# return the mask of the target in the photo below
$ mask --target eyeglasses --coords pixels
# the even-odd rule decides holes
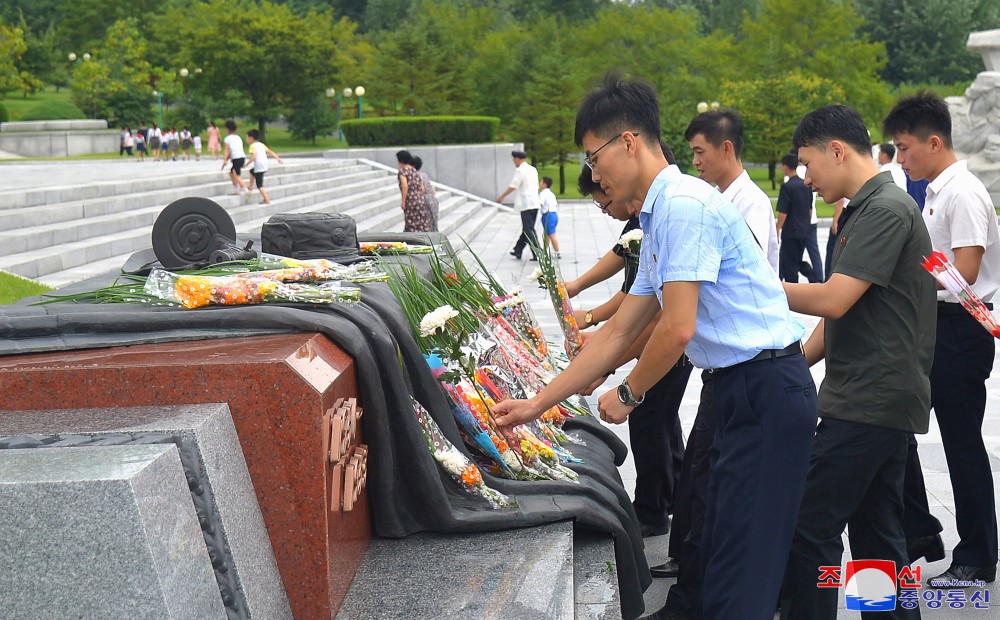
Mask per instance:
[[[594,199],[596,200],[592,200],[593,204],[599,208],[603,213],[607,214],[609,208],[612,202],[609,200],[607,204],[601,204],[598,200]]]
[[[584,157],[584,162],[589,168],[593,172],[597,164],[596,154],[622,136],[628,131],[624,131],[609,140],[588,156]],[[638,132],[629,132],[636,136],[640,135]]]

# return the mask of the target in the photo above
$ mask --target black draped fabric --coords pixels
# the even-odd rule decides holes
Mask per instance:
[[[585,464],[569,466],[580,474],[579,483],[556,481],[510,481],[483,474],[486,483],[517,500],[517,508],[493,510],[483,500],[466,493],[442,471],[428,452],[409,399],[411,394],[426,407],[451,442],[468,454],[445,399],[417,345],[402,310],[385,283],[362,284],[362,303],[349,305],[313,306],[294,304],[204,308],[191,310],[139,305],[70,303],[30,306],[30,299],[11,306],[0,306],[0,355],[121,346],[162,342],[240,337],[297,331],[322,333],[352,356],[357,366],[365,436],[370,448],[368,486],[375,531],[381,537],[403,537],[420,531],[451,532],[488,531],[535,525],[572,518],[579,527],[613,534],[623,616],[637,618],[644,610],[642,594],[651,581],[634,512],[617,470],[628,451],[619,439],[589,415],[567,421],[565,429],[581,438],[586,444],[568,446]],[[113,275],[65,288],[60,292],[89,290],[112,282]],[[382,234],[377,239],[425,243],[426,235]],[[411,260],[422,271],[429,272],[428,258],[417,255],[396,260]]]

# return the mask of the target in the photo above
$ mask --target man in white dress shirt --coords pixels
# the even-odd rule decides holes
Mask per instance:
[[[931,403],[937,418],[954,493],[956,523],[960,541],[954,549],[949,570],[927,581],[930,587],[949,588],[954,580],[994,582],[998,557],[998,532],[991,459],[984,445],[982,429],[987,397],[985,383],[992,370],[996,340],[961,305],[956,296],[939,286],[936,341],[931,376]],[[923,215],[934,250],[944,253],[988,307],[1000,284],[1000,232],[994,207],[985,186],[968,169],[966,160],[958,161],[952,146],[950,110],[944,100],[935,94],[925,90],[899,100],[883,122],[884,133],[893,137],[899,163],[912,180],[929,180]],[[944,547],[940,537],[941,523],[929,513],[915,442],[911,437],[908,466],[904,528],[911,562],[922,556],[930,561],[944,557]]]
[[[738,113],[730,108],[701,113],[692,120],[685,133],[693,153],[692,163],[698,171],[700,178],[717,186],[725,199],[736,206],[746,221],[776,274],[778,266],[778,243],[775,218],[770,199],[752,180],[742,164],[741,157],[743,146],[743,123]]]
[[[877,145],[878,152],[877,159],[880,171],[884,172],[889,171],[892,175],[893,180],[895,184],[905,191],[907,190],[906,175],[901,165],[895,160],[896,148],[894,145],[887,143]]]

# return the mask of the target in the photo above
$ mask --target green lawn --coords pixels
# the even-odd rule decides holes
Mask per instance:
[[[70,101],[70,90],[65,88],[56,93],[54,87],[46,87],[42,92],[25,97],[20,94],[13,93],[9,93],[4,97],[0,98],[0,102],[7,110],[11,121],[16,121],[31,108],[42,102],[51,100]]]
[[[52,290],[51,288],[40,283],[4,271],[0,271],[0,305],[5,304],[9,304],[22,298],[33,296]]]

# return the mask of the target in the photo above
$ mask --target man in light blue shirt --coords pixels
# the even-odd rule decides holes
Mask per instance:
[[[604,394],[597,405],[602,421],[622,423],[648,390],[686,352],[696,366],[714,370],[718,419],[703,541],[703,597],[700,607],[703,618],[768,618],[773,617],[805,481],[817,416],[815,387],[801,352],[802,326],[792,318],[785,295],[738,210],[712,187],[668,165],[659,148],[660,120],[656,92],[646,84],[609,75],[602,86],[588,95],[577,115],[576,140],[585,147],[593,176],[613,200],[626,202],[640,217],[644,233],[638,278],[618,313],[593,336],[571,365],[534,398],[524,401],[504,401],[493,408],[499,424],[510,427],[536,418],[546,409],[604,374],[662,307],[658,322],[634,369],[615,391]],[[653,617],[668,617],[663,609]]]

